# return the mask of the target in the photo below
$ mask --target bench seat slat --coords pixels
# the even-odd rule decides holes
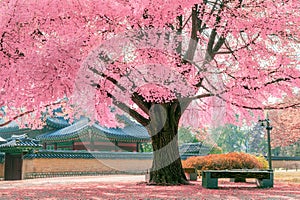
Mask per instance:
[[[225,172],[211,172],[211,178],[250,178],[265,179],[269,179],[270,177],[270,173],[266,172],[232,172],[229,171]]]

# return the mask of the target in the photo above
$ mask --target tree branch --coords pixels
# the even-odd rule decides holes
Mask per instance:
[[[135,119],[141,124],[144,126],[147,126],[148,125],[150,121],[141,115],[136,111],[132,109],[128,106],[122,102],[118,101],[117,100],[113,95],[107,92],[107,96],[113,100],[113,104],[123,111],[125,112]]]
[[[222,46],[224,43],[226,39],[225,37],[221,36],[218,40],[216,44],[215,45],[212,50],[213,54],[213,55],[217,55],[216,54]]]
[[[257,34],[254,39],[253,39],[247,43],[244,39],[245,38],[242,38],[245,44],[245,45],[242,46],[233,50],[229,45],[228,42],[225,42],[225,47],[229,50],[227,51],[223,51],[215,52],[215,55],[220,54],[233,54],[233,53],[238,51],[242,49],[248,48],[250,45],[255,44],[255,41],[259,38],[260,34]]]
[[[126,91],[126,88],[119,84],[118,81],[102,72],[98,71],[96,68],[92,67],[89,66],[88,69],[92,71],[94,73],[108,80],[115,85],[120,89],[122,90],[120,91]]]
[[[204,93],[206,94],[197,95],[189,98],[190,100],[201,99],[203,98],[215,96],[215,94],[209,93]]]
[[[146,102],[143,97],[135,92],[134,92],[131,99],[132,99],[132,101],[138,105],[141,110],[149,116],[149,109],[151,108],[151,104]]]
[[[33,109],[28,111],[23,112],[18,115],[15,116],[7,121],[4,122],[0,124],[0,128],[1,127],[5,126],[18,119],[19,118],[23,117],[24,116],[32,113],[36,111],[37,110]],[[47,104],[44,106],[42,107],[46,107],[56,105],[63,103],[62,101],[58,101],[60,102],[56,102],[48,104]]]
[[[187,52],[186,53],[184,57],[184,60],[189,62],[193,60],[197,46],[199,39],[197,36],[198,28],[198,16],[197,10],[198,6],[196,4],[192,9],[192,27],[190,39]]]
[[[271,106],[253,106],[241,105],[237,103],[230,101],[227,100],[220,95],[226,92],[225,90],[224,92],[216,94],[211,95],[219,98],[225,102],[237,107],[250,110],[283,110],[289,108],[299,108],[300,104],[300,102],[295,103],[288,105],[280,106],[280,104],[275,105]],[[206,90],[208,90],[207,88]]]
[[[293,79],[300,79],[300,77],[295,77],[289,76],[291,77],[279,78],[278,78],[274,80],[264,83],[262,86],[264,86],[264,87],[269,85],[281,82],[291,81]],[[263,88],[261,87],[252,87],[247,85],[243,85],[242,87],[247,90],[257,90]],[[256,80],[254,79],[258,79],[255,77],[253,78],[252,79]]]
[[[106,95],[113,100],[113,104],[123,111],[127,113],[134,118],[140,123],[143,125],[147,125],[149,122],[149,120],[145,118],[137,112],[125,104],[119,101],[110,93],[106,91],[104,91],[108,94]],[[89,67],[89,71],[90,70],[94,73],[108,80],[120,89],[122,90],[120,91],[127,91],[127,89],[119,84],[118,81],[102,72],[99,71],[95,68]],[[149,114],[149,111],[148,104],[140,99],[137,94],[134,93],[132,97],[132,100],[147,114]],[[101,86],[97,85],[97,89],[98,88]]]

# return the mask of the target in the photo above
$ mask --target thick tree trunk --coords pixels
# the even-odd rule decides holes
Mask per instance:
[[[153,162],[152,167],[150,173],[150,179],[149,184],[162,185],[166,185],[189,184],[186,178],[183,170],[180,156],[178,146],[178,124],[180,116],[179,117],[180,113],[176,112],[177,105],[173,103],[173,104],[155,106],[151,113],[151,123],[148,129],[152,139],[153,155]]]

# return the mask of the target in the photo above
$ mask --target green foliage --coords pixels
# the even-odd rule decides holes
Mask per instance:
[[[300,141],[297,142],[288,146],[285,146],[277,147],[273,149],[272,150],[273,155],[278,156],[288,156],[292,157],[296,156],[300,156]]]
[[[213,154],[205,156],[199,156],[191,157],[184,161],[182,161],[183,165],[183,167],[188,168],[196,168],[199,170],[214,170],[235,169],[263,169],[264,167],[261,161],[258,160],[258,158],[252,155],[244,153],[234,152],[230,152],[232,153],[222,154]]]
[[[247,137],[246,131],[242,131],[239,127],[232,124],[228,124],[223,127],[219,127],[213,130],[212,131],[212,135],[215,142],[216,140],[217,145],[222,148],[223,152],[234,152],[241,151],[245,150],[245,144],[247,139],[246,135]]]
[[[262,128],[261,123],[257,123],[255,126],[248,131],[247,140],[247,152],[249,153],[253,153],[257,154],[257,153],[265,155],[267,154],[267,141],[265,137],[266,137],[265,127],[263,127]]]
[[[191,128],[185,127],[180,127],[178,131],[178,141],[179,145],[182,145],[184,143],[194,143],[199,142],[196,137],[195,134],[193,134],[191,130],[189,129]]]
[[[235,152],[243,152],[257,154],[257,153],[265,155],[267,152],[267,142],[265,138],[265,134],[264,129],[260,124],[256,124],[255,126],[250,129],[244,129],[232,124],[226,124],[225,126],[221,126],[216,128],[211,131],[213,139],[219,147],[221,147],[224,153]]]
[[[193,133],[189,127],[180,127],[178,131],[178,142],[179,146],[183,144],[184,143],[195,143],[199,142],[196,137],[194,133]],[[151,143],[143,143],[142,145],[141,143],[142,152],[153,152],[152,146]],[[217,148],[213,151],[216,153],[220,152],[221,151]]]
[[[142,152],[153,152],[153,149],[151,143],[143,143],[142,142],[141,147]]]
[[[222,154],[223,152],[222,148],[217,146],[214,146],[209,153],[210,154]]]

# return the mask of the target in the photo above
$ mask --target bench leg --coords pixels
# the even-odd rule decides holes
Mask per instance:
[[[187,179],[191,181],[197,181],[197,173],[185,173]]]
[[[211,178],[211,173],[207,172],[208,173],[202,173],[202,187],[210,189],[214,189],[218,188],[218,179],[216,178]]]
[[[197,181],[197,173],[190,173],[189,176],[190,181]]]
[[[263,188],[269,188],[273,187],[274,183],[273,184],[274,180],[273,177],[273,173],[270,174],[270,179],[257,179],[257,183],[258,187]]]

